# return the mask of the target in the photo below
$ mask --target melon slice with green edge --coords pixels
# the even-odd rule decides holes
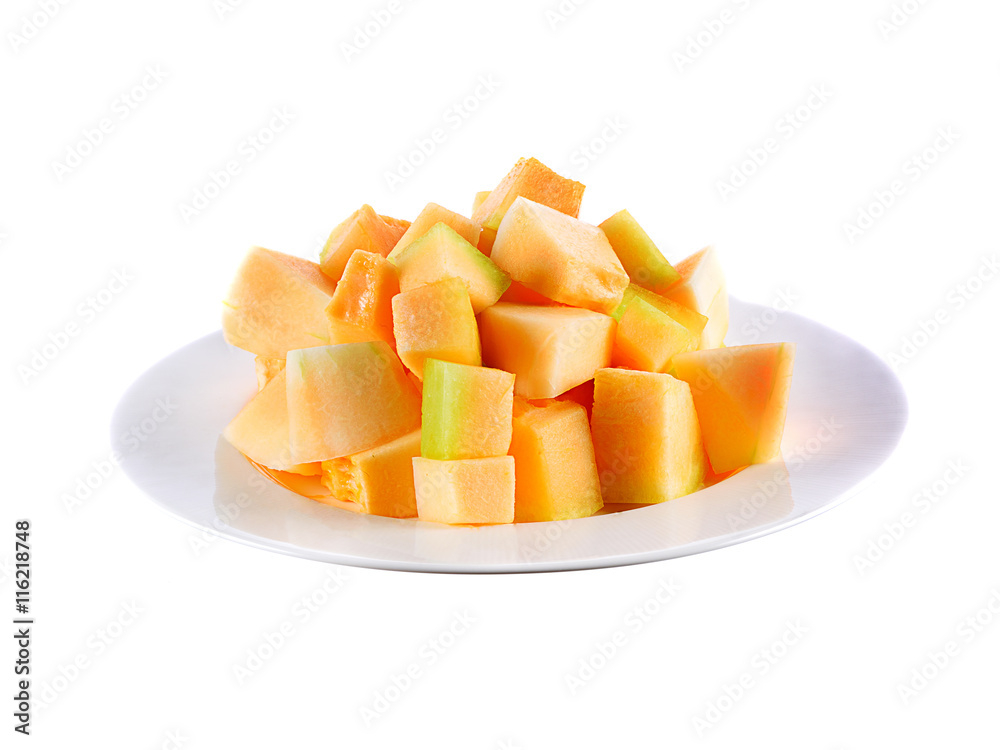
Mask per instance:
[[[765,462],[779,456],[793,369],[795,346],[792,342],[728,347],[687,353],[674,356],[672,373],[689,384],[704,438],[705,447],[713,472],[720,474],[755,463]]]
[[[515,487],[515,522],[555,521],[591,516],[603,507],[600,483],[586,410],[578,404],[567,401],[548,401],[532,403],[518,399],[515,409],[510,453],[514,458],[516,468]]]
[[[497,187],[473,211],[473,221],[485,229],[497,230],[508,211],[518,197],[523,197],[550,207],[569,216],[577,217],[585,188],[583,184],[559,175],[534,158],[520,160]]]
[[[420,286],[392,297],[394,335],[399,356],[413,374],[422,380],[424,361],[429,358],[477,366],[482,364],[479,333],[468,291],[463,281],[455,277]]]
[[[632,283],[660,294],[680,279],[680,275],[666,259],[649,236],[627,210],[621,210],[600,225]]]
[[[611,313],[620,303],[629,278],[602,230],[544,205],[519,197],[514,201],[501,224],[490,256],[493,262],[518,282],[552,300],[602,313]]]
[[[511,426],[515,375],[501,370],[429,359],[424,362],[424,376],[422,394],[422,433],[421,456],[438,460],[452,460],[507,455],[511,439]]]
[[[623,295],[622,302],[611,315],[616,320],[620,320],[630,302],[637,297],[670,317],[682,325],[701,340],[703,331],[708,323],[707,317],[685,306],[665,297],[658,295],[635,284],[629,284]]]
[[[309,474],[315,472],[315,465],[293,461],[289,441],[289,418],[286,397],[286,385],[285,372],[283,368],[276,372],[268,382],[240,412],[224,430],[223,435],[227,441],[252,461],[270,469],[299,474]]]
[[[411,518],[417,515],[412,464],[412,458],[420,455],[421,433],[419,429],[392,441],[351,455],[322,462],[322,482],[338,501],[357,503],[364,512],[374,515],[398,518]]]
[[[374,253],[384,257],[389,253],[408,228],[407,223],[378,215],[372,207],[366,204],[335,228],[331,233],[321,253],[320,265],[324,273],[336,282],[340,279],[347,264],[354,251],[359,249]]]
[[[328,334],[325,310],[335,289],[334,283],[313,262],[259,247],[253,247],[242,262],[224,300],[222,326],[226,342],[266,358],[284,359],[289,350],[328,344]]]
[[[524,305],[501,302],[483,311],[479,317],[484,364],[516,374],[514,393],[528,399],[553,398],[593,378],[596,371],[610,364],[616,323],[608,316],[574,307]]]
[[[372,341],[302,349],[289,352],[285,371],[287,375],[287,396],[292,459],[298,463],[321,461],[346,456],[375,447],[417,429],[420,424],[420,395],[409,380],[399,359],[385,341]]]
[[[592,435],[604,503],[648,504],[662,502],[696,491],[703,484],[706,468],[699,421],[688,384],[667,374],[620,369],[601,369],[595,375],[594,405],[591,421]]]
[[[395,262],[396,258],[414,242],[423,236],[437,224],[443,223],[450,227],[465,240],[474,246],[478,243],[480,232],[480,227],[468,218],[434,203],[429,203],[421,212],[387,255],[389,260]]]
[[[400,290],[395,267],[379,254],[357,249],[351,256],[327,308],[331,344],[347,343],[380,339],[394,346],[393,326],[391,300]]]
[[[686,328],[666,313],[654,307],[639,297],[635,297],[628,304],[618,323],[611,363],[617,366],[657,373],[667,372],[673,357],[680,353],[698,349],[700,337]]]
[[[405,292],[425,284],[448,278],[459,278],[464,282],[469,293],[474,312],[478,313],[496,302],[511,283],[510,277],[496,266],[491,260],[447,225],[443,223],[438,223],[398,255],[393,262],[398,271],[400,291]]]
[[[451,524],[496,524],[513,522],[515,506],[515,459],[510,456],[442,461],[425,458],[412,458],[412,464],[419,520]]]
[[[707,317],[708,322],[703,331],[700,346],[701,350],[722,347],[728,329],[729,319],[728,296],[724,274],[716,252],[713,247],[707,247],[677,263],[676,269],[682,277],[665,292],[664,296]]]

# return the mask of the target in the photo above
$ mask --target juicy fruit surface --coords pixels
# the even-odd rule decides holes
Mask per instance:
[[[497,230],[510,207],[519,196],[547,206],[573,217],[578,217],[584,188],[581,183],[561,177],[536,159],[520,159],[513,169],[496,188],[475,205],[472,220],[485,229]]]
[[[420,455],[421,434],[419,429],[392,441],[368,450],[351,455],[322,462],[323,482],[338,501],[358,503],[364,513],[399,518],[411,518],[417,515],[416,501],[413,478],[412,459]]]
[[[484,364],[516,374],[514,394],[529,399],[538,399],[555,397],[593,378],[596,371],[610,364],[616,323],[610,317],[587,310],[568,307],[522,305],[499,302],[479,315]]]
[[[452,524],[486,524],[509,523],[514,522],[515,488],[515,471],[514,458],[510,456],[447,461],[419,458],[412,459],[418,516],[420,520]]]
[[[509,209],[500,226],[490,256],[494,263],[509,274],[514,280],[550,299],[570,305],[610,314],[620,303],[629,279],[602,230],[551,208],[519,197]]]
[[[599,225],[604,232],[632,282],[654,292],[661,294],[681,278],[680,274],[666,259],[649,236],[627,210],[622,210]]]
[[[702,334],[708,322],[707,317],[673,300],[656,294],[634,284],[630,284],[624,292],[621,304],[612,314],[615,320],[620,320],[630,302],[637,297],[664,313],[683,325],[701,340]]]
[[[315,263],[259,247],[251,249],[241,265],[226,297],[222,319],[223,333],[229,343],[263,357],[283,359],[289,350],[325,344],[328,336],[325,310],[334,291],[334,284]]]
[[[664,293],[666,297],[683,306],[704,315],[708,321],[702,333],[700,348],[707,349],[722,347],[728,328],[728,295],[723,271],[714,248],[706,247],[677,264],[676,268],[682,278]]]
[[[388,254],[388,259],[393,261],[414,242],[423,236],[438,223],[444,223],[471,244],[476,245],[479,239],[480,228],[474,221],[434,203],[429,203],[407,229]]]
[[[506,455],[511,441],[513,398],[515,375],[504,371],[485,367],[477,367],[430,359],[425,362],[422,398],[422,435],[421,455],[426,458],[445,460],[479,458]]]
[[[429,358],[471,365],[482,365],[479,332],[467,289],[460,279],[450,278],[401,293],[392,298],[394,330],[399,356],[408,369],[420,380],[423,376],[424,361]]]
[[[614,365],[651,372],[667,372],[673,357],[677,354],[698,349],[699,337],[661,310],[654,307],[638,296],[630,301],[618,322],[612,359]]]
[[[364,205],[332,231],[321,253],[320,266],[323,272],[334,281],[339,281],[348,262],[355,250],[360,249],[386,257],[407,229],[403,222],[378,215],[371,206]]]
[[[400,291],[395,267],[380,255],[357,249],[352,255],[325,311],[328,317],[330,344],[359,342],[380,339],[395,347],[391,300]]]
[[[685,353],[674,358],[674,374],[689,383],[704,437],[704,443],[713,471],[719,473],[770,460],[780,455],[780,446],[790,387],[794,357],[794,344],[780,343],[739,346]]]

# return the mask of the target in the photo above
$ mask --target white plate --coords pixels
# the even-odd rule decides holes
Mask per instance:
[[[896,445],[906,422],[907,404],[900,382],[874,354],[844,336],[807,319],[732,299],[729,344],[792,341],[798,343],[781,461],[751,467],[707,489],[662,504],[572,521],[480,527],[453,527],[418,521],[365,516],[314,502],[268,481],[219,435],[257,389],[252,355],[225,344],[221,331],[203,338],[167,357],[144,374],[126,393],[113,416],[112,441],[131,480],[159,505],[183,521],[228,539],[289,555],[338,564],[408,571],[479,573],[536,572],[608,567],[663,560],[725,547],[785,529],[835,506],[882,464]],[[754,342],[739,337],[747,323],[774,320]],[[157,407],[158,400],[175,408],[169,416]]]

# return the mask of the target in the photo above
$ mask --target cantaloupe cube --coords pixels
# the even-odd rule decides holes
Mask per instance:
[[[400,290],[395,267],[379,254],[357,249],[351,256],[327,308],[331,344],[383,340],[394,346],[393,326],[391,300]]]
[[[509,456],[441,461],[424,458],[412,458],[417,507],[419,520],[453,524],[493,524],[513,522],[515,501],[515,459]]]
[[[424,364],[424,376],[422,394],[422,438],[421,455],[426,458],[449,460],[498,456],[507,454],[511,441],[514,375],[498,369],[465,365],[428,358]]]
[[[512,170],[473,212],[473,221],[485,229],[497,230],[510,207],[519,196],[542,204],[573,217],[577,217],[585,186],[578,182],[560,176],[536,159],[520,159]]]
[[[321,253],[320,265],[324,273],[336,282],[340,279],[349,260],[355,250],[360,249],[385,257],[392,249],[405,232],[408,225],[404,222],[378,215],[370,205],[364,205],[332,231]]]
[[[633,283],[660,294],[680,279],[680,275],[666,259],[649,236],[627,210],[622,210],[599,225],[606,235],[622,265]]]
[[[636,296],[628,304],[618,323],[612,358],[613,365],[651,372],[667,372],[673,357],[682,352],[692,351],[698,348],[700,337],[689,330],[665,313]]]
[[[478,209],[485,201],[489,196],[492,191],[489,190],[477,192],[474,198],[472,208],[473,215]]]
[[[271,469],[302,474],[311,471],[310,465],[292,460],[289,438],[289,420],[287,404],[285,370],[281,369],[276,372],[268,382],[240,412],[224,430],[223,435],[235,448],[256,463]]]
[[[669,375],[621,369],[603,369],[596,372],[593,414],[591,420],[593,441],[604,503],[659,503],[693,492],[700,488],[705,476],[705,460],[698,418],[688,384]]]
[[[328,340],[327,320],[324,311],[336,287],[316,263],[255,246],[248,253],[238,270],[225,299],[222,320],[223,333],[230,344],[264,357],[283,359],[289,350],[326,344]]]
[[[255,371],[257,376],[258,386],[258,390],[262,390],[265,386],[276,374],[284,369],[285,365],[285,359],[281,358],[272,358],[257,356],[255,359]]]
[[[399,518],[411,518],[417,515],[412,464],[412,458],[420,455],[421,434],[419,429],[392,441],[352,455],[322,462],[323,482],[337,500],[358,503],[364,512],[375,515]]]
[[[663,293],[668,298],[707,317],[708,322],[702,334],[700,348],[707,349],[722,347],[728,329],[729,317],[728,295],[723,270],[713,247],[707,247],[677,263],[676,270],[681,274],[681,279]]]
[[[424,360],[430,358],[470,365],[482,365],[479,333],[467,288],[461,279],[449,278],[402,292],[392,299],[394,333],[399,356],[408,369],[422,380]]]
[[[521,284],[555,301],[604,313],[611,313],[620,303],[630,280],[602,230],[551,208],[520,197],[514,201],[500,226],[491,254],[492,261]]]
[[[405,292],[425,284],[449,278],[459,278],[466,284],[475,314],[495,303],[511,283],[510,277],[496,266],[491,260],[447,225],[442,222],[437,224],[398,255],[393,262],[398,271],[400,291]]]
[[[515,493],[515,522],[553,521],[590,516],[603,507],[600,483],[586,410],[578,404],[566,401],[549,401],[533,404],[519,399],[515,409],[510,455],[514,457],[516,470]]]
[[[680,354],[673,358],[673,373],[689,384],[704,438],[705,447],[713,471],[719,474],[751,464],[764,462],[779,456],[793,367],[795,344],[778,343],[728,347]]]
[[[574,307],[520,305],[500,302],[482,312],[479,319],[485,365],[516,374],[515,394],[528,399],[553,398],[592,378],[597,370],[610,364],[616,323],[608,316]]]
[[[480,227],[470,219],[434,203],[429,203],[421,212],[398,241],[387,257],[390,261],[394,261],[407,247],[431,230],[437,223],[443,223],[450,227],[468,242],[474,246],[478,243],[480,232]]]
[[[409,380],[399,359],[386,342],[380,340],[289,351],[286,368],[291,454],[296,463],[321,461],[347,456],[391,441],[418,428],[420,424],[420,395]]]
[[[616,321],[620,320],[630,302],[637,297],[670,317],[681,324],[701,340],[703,332],[708,322],[708,318],[701,314],[672,300],[656,294],[634,284],[630,283],[624,292],[622,302],[611,315]]]

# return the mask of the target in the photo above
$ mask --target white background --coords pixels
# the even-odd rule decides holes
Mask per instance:
[[[33,526],[34,685],[66,688],[34,716],[32,736],[15,742],[44,748],[271,747],[599,748],[610,747],[995,747],[1000,616],[984,610],[981,632],[961,628],[963,619],[1000,600],[996,420],[997,280],[986,281],[959,307],[961,290],[997,252],[999,7],[985,0],[909,3],[891,31],[889,2],[806,3],[781,0],[668,3],[591,0],[556,18],[558,3],[400,0],[387,26],[366,43],[363,25],[389,3],[246,2],[223,15],[212,1],[51,3],[10,0],[1,12],[0,295],[4,476],[0,602],[11,613],[13,519],[30,516]],[[77,508],[64,500],[109,455],[109,416],[125,388],[152,363],[218,326],[222,294],[241,256],[252,243],[314,258],[329,229],[365,201],[386,213],[411,219],[428,200],[468,213],[473,193],[493,187],[518,157],[530,155],[589,184],[581,217],[594,223],[627,206],[674,261],[710,242],[720,251],[734,296],[771,306],[791,296],[793,310],[845,332],[896,364],[912,408],[906,435],[872,487],[816,520],[746,545],[665,563],[581,573],[483,577],[437,576],[333,568],[216,540],[196,555],[191,529],[169,518],[116,471]],[[287,619],[295,630],[275,655],[241,685],[233,670]],[[241,171],[197,216],[186,222],[180,209],[232,158]],[[368,724],[360,711],[412,664],[421,674],[390,709]],[[898,688],[951,640],[959,651],[919,693],[905,701]],[[628,642],[576,692],[566,681],[620,628]],[[896,179],[903,189],[872,226],[852,243],[845,228]],[[769,137],[778,149],[736,192],[723,196],[719,186]],[[337,594],[305,623],[291,613],[333,570],[345,580]],[[434,665],[420,651],[464,611],[477,620]],[[637,632],[626,626],[628,615],[671,579],[681,591]],[[412,175],[391,189],[387,177],[438,126],[446,135]],[[248,152],[244,140],[268,124],[276,107],[293,119],[262,151]],[[760,654],[782,636],[789,622],[808,630],[765,674]],[[872,566],[858,562],[908,510],[916,520]],[[111,131],[68,173],[57,166],[106,117]],[[79,327],[64,350],[30,375],[32,356],[70,323]],[[77,312],[122,270],[132,279],[100,313]],[[914,498],[942,483],[951,460],[967,468],[925,513]],[[813,86],[830,94],[791,130],[778,121],[808,102]],[[132,110],[121,101],[157,66],[165,74]],[[3,638],[3,695],[13,694],[12,638]],[[455,115],[482,77],[496,82],[466,115]],[[125,627],[110,626],[131,602],[142,612]],[[920,326],[941,309],[947,319],[931,337]],[[693,40],[727,9],[720,35]],[[744,674],[753,682],[734,702],[724,698]],[[698,732],[712,705],[728,709]],[[580,151],[597,138],[595,160]],[[101,646],[101,630],[119,635]]]

